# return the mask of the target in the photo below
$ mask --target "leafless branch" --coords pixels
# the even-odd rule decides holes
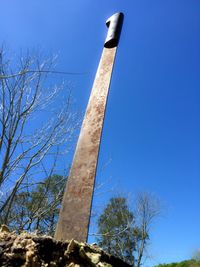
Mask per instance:
[[[70,91],[65,102],[61,102],[60,94],[64,88],[64,85],[60,86],[49,87],[47,80],[47,75],[52,73],[59,74],[75,74],[77,75],[81,73],[60,72],[52,70],[53,62],[50,60],[40,62],[38,58],[27,55],[17,61],[12,62],[7,59],[3,48],[0,52],[0,190],[1,194],[0,199],[0,219],[1,223],[8,223],[16,195],[23,188],[27,187],[28,192],[31,186],[41,181],[41,173],[43,173],[43,178],[54,174],[57,161],[59,154],[56,148],[60,147],[63,151],[67,145],[69,146],[79,125],[79,121],[78,114],[72,111],[71,106],[72,104]],[[44,166],[47,160],[52,163],[48,164],[48,172]],[[33,219],[35,215],[39,216],[39,211],[35,209]],[[56,202],[60,201],[58,193],[58,198]],[[31,181],[27,181],[31,178]]]

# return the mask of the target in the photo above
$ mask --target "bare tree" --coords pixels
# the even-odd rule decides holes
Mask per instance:
[[[147,248],[150,237],[151,226],[156,217],[160,215],[161,210],[160,201],[154,196],[151,193],[145,192],[141,193],[139,193],[136,198],[135,205],[135,212],[134,210],[135,218],[135,227],[134,231],[135,243],[135,267],[139,267],[144,263],[142,262],[147,251]]]
[[[200,249],[196,249],[193,254],[192,260],[193,259],[198,262],[200,263]]]
[[[53,72],[53,60],[40,61],[38,56],[35,57],[28,54],[18,60],[8,60],[2,48],[0,52],[0,149],[0,222],[7,224],[16,194],[25,187],[34,186],[36,182],[41,182],[44,177],[47,176],[47,172],[55,172],[55,155],[56,159],[70,143],[78,126],[78,117],[76,113],[72,111],[71,104],[71,95],[70,91],[64,103],[60,97],[60,93],[64,88],[63,84],[60,86],[50,86],[47,80],[48,75]]]

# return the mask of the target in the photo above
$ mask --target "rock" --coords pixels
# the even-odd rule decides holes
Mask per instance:
[[[58,241],[48,236],[38,236],[35,234],[31,234],[23,232],[19,235],[13,232],[10,232],[8,228],[4,226],[5,227],[1,227],[0,234],[0,266],[3,267],[96,267],[131,267],[128,264],[117,258],[112,256],[105,252],[96,245],[89,245],[85,243],[80,243],[74,240],[66,241],[64,242]]]
[[[2,226],[1,224],[0,232],[10,232],[10,231],[7,225],[3,224]]]

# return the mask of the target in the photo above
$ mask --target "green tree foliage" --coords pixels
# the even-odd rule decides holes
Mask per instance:
[[[123,197],[111,198],[109,202],[103,212],[100,216],[98,220],[98,234],[97,241],[99,246],[110,253],[122,259],[130,264],[135,267],[140,267],[143,263],[146,252],[150,234],[150,228],[152,221],[160,212],[160,207],[158,202],[153,196],[148,193],[143,193],[138,195],[135,201],[135,206],[134,213],[130,210],[127,203],[127,199]]]
[[[198,260],[192,259],[190,260],[186,260],[181,262],[177,262],[166,264],[160,264],[154,267],[200,267],[200,261]]]
[[[59,210],[62,198],[64,191],[66,180],[63,176],[57,175],[52,175],[36,185],[35,188],[30,191],[30,187],[25,188],[25,190],[22,190],[15,195],[14,203],[11,210],[9,214],[8,223],[9,227],[14,230],[21,231],[21,230],[36,231],[43,234],[53,235],[54,233],[56,223],[58,218]],[[1,213],[0,220],[5,216]]]
[[[134,240],[132,237],[135,229],[132,227],[134,219],[133,213],[129,210],[126,199],[121,197],[117,198],[111,198],[108,204],[103,213],[99,218],[98,223],[99,232],[100,236],[98,239],[98,245],[109,252],[111,254],[121,258],[131,264],[135,263],[134,262],[134,255],[133,257],[134,250]]]

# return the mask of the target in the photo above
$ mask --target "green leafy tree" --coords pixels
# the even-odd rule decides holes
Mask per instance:
[[[131,264],[135,263],[134,262],[134,258],[133,254],[135,246],[134,243],[134,239],[132,238],[134,230],[134,227],[132,227],[134,221],[134,217],[133,213],[129,210],[126,199],[119,197],[117,198],[111,198],[108,204],[103,213],[99,218],[98,223],[98,227],[100,236],[98,239],[98,245],[109,252],[109,253],[113,255],[121,258]]]
[[[54,234],[56,223],[58,218],[59,210],[61,203],[66,181],[65,177],[58,175],[52,175],[44,180],[44,181],[37,184],[30,192],[30,188],[28,187],[15,195],[14,203],[8,217],[8,224],[11,229],[19,231],[25,230],[32,231],[37,231],[38,233],[52,235]]]
[[[135,203],[135,207],[134,212],[130,210],[127,203],[127,199],[123,197],[111,198],[109,202],[103,212],[100,216],[98,220],[98,235],[97,239],[98,245],[109,252],[109,253],[119,257],[130,264],[135,267],[140,267],[143,263],[144,259],[144,255],[147,255],[147,250],[148,244],[150,237],[150,227],[152,222],[155,217],[159,215],[160,211],[160,206],[158,200],[154,197],[148,193],[142,193],[137,196]]]
[[[200,262],[199,260],[191,259],[189,260],[182,261],[180,262],[176,262],[165,264],[160,264],[154,267],[200,267]]]

